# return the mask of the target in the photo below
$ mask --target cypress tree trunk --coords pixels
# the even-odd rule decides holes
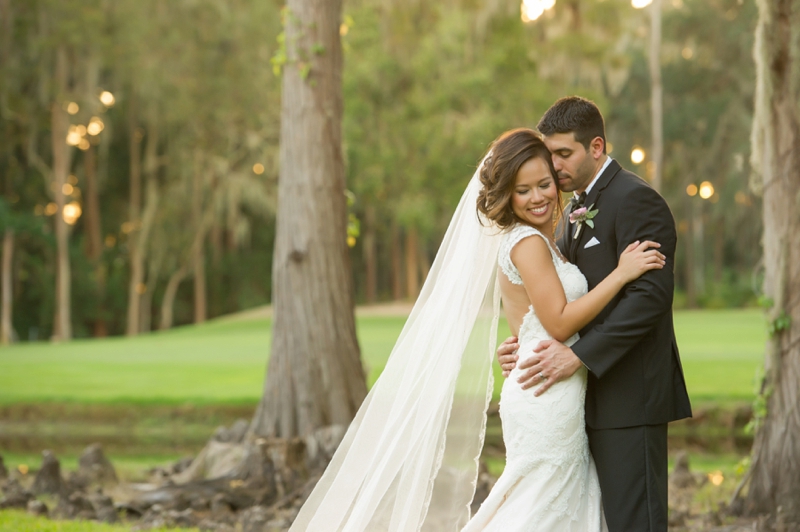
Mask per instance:
[[[100,301],[101,313],[104,306],[106,287],[106,276],[105,269],[101,261],[103,246],[102,229],[99,202],[99,189],[97,177],[97,162],[96,149],[93,145],[84,153],[84,163],[86,176],[85,203],[86,208],[85,219],[87,235],[86,244],[86,252],[94,268],[94,273],[97,285],[97,296]],[[93,337],[103,337],[107,335],[107,327],[104,319],[101,315],[93,323]]]
[[[756,432],[747,494],[740,500],[746,513],[751,515],[768,513],[775,517],[777,530],[796,530],[800,522],[800,448],[796,442],[800,440],[800,310],[797,298],[800,293],[800,218],[798,214],[800,191],[800,123],[798,85],[800,62],[798,51],[800,29],[794,22],[800,14],[800,0],[758,0],[759,18],[756,33],[755,55],[757,75],[755,110],[752,141],[752,165],[760,180],[754,184],[763,194],[765,282],[764,293],[773,303],[768,315],[774,331],[767,345],[762,393],[767,408]]]
[[[12,276],[13,270],[13,256],[15,237],[14,229],[7,228],[4,232],[2,251],[2,273],[0,276],[1,294],[0,315],[0,344],[7,345],[11,343],[13,339],[12,313],[13,295],[13,280]]]
[[[279,188],[276,238],[273,268],[273,297],[274,319],[273,342],[263,396],[250,427],[251,435],[289,437],[307,434],[326,425],[349,424],[366,394],[366,387],[355,330],[351,272],[348,266],[346,204],[341,132],[342,110],[342,53],[340,40],[341,0],[288,0],[285,24],[288,60],[283,73]]]
[[[195,153],[195,166],[193,176],[192,199],[192,222],[195,232],[192,258],[193,262],[194,323],[202,323],[206,321],[207,315],[207,303],[205,261],[205,242],[206,230],[203,224],[203,199],[202,195],[203,191],[202,157],[198,149]]]
[[[71,319],[71,271],[69,257],[69,229],[63,217],[63,212],[66,200],[63,190],[68,178],[71,152],[66,142],[69,125],[69,120],[62,101],[66,94],[68,81],[68,61],[66,49],[63,45],[56,50],[55,84],[56,96],[51,108],[51,134],[53,157],[53,192],[57,209],[54,219],[57,251],[55,313],[53,341],[67,341],[72,338]]]
[[[130,160],[129,177],[130,181],[129,212],[130,231],[128,235],[128,241],[130,272],[127,316],[126,335],[131,336],[138,334],[139,328],[141,285],[144,273],[144,262],[139,244],[141,224],[141,198],[142,194],[141,177],[141,143],[143,135],[138,120],[138,104],[134,89],[132,91],[129,106],[129,144]]]

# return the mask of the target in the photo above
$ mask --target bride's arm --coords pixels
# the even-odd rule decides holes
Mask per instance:
[[[548,245],[541,236],[523,238],[512,250],[510,256],[520,275],[529,298],[536,314],[547,332],[556,340],[564,342],[585,326],[605,308],[624,286],[638,277],[647,270],[663,268],[663,256],[654,248],[660,245],[653,242],[633,242],[623,253],[617,268],[592,290],[575,301],[568,304],[564,290],[556,271]]]

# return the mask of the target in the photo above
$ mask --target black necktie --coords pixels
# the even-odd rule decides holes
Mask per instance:
[[[578,197],[573,196],[570,200],[569,214],[570,214],[579,208],[585,205],[586,196],[586,192],[582,192]]]

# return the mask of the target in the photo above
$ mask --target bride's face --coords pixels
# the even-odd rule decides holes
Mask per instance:
[[[548,232],[552,230],[552,221],[559,197],[559,192],[548,163],[541,158],[537,157],[528,160],[521,167],[516,177],[514,190],[511,201],[514,214],[522,221],[541,230]]]

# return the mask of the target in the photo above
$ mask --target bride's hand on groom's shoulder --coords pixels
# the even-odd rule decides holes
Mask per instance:
[[[535,355],[526,359],[519,364],[519,369],[524,370],[518,380],[523,389],[528,389],[535,385],[540,384],[533,395],[540,396],[556,383],[572,376],[583,364],[570,348],[555,340],[543,340],[533,350]]]
[[[502,370],[503,377],[507,378],[515,367],[518,359],[517,349],[519,348],[518,339],[517,337],[512,336],[504,340],[497,349],[497,358]]]

